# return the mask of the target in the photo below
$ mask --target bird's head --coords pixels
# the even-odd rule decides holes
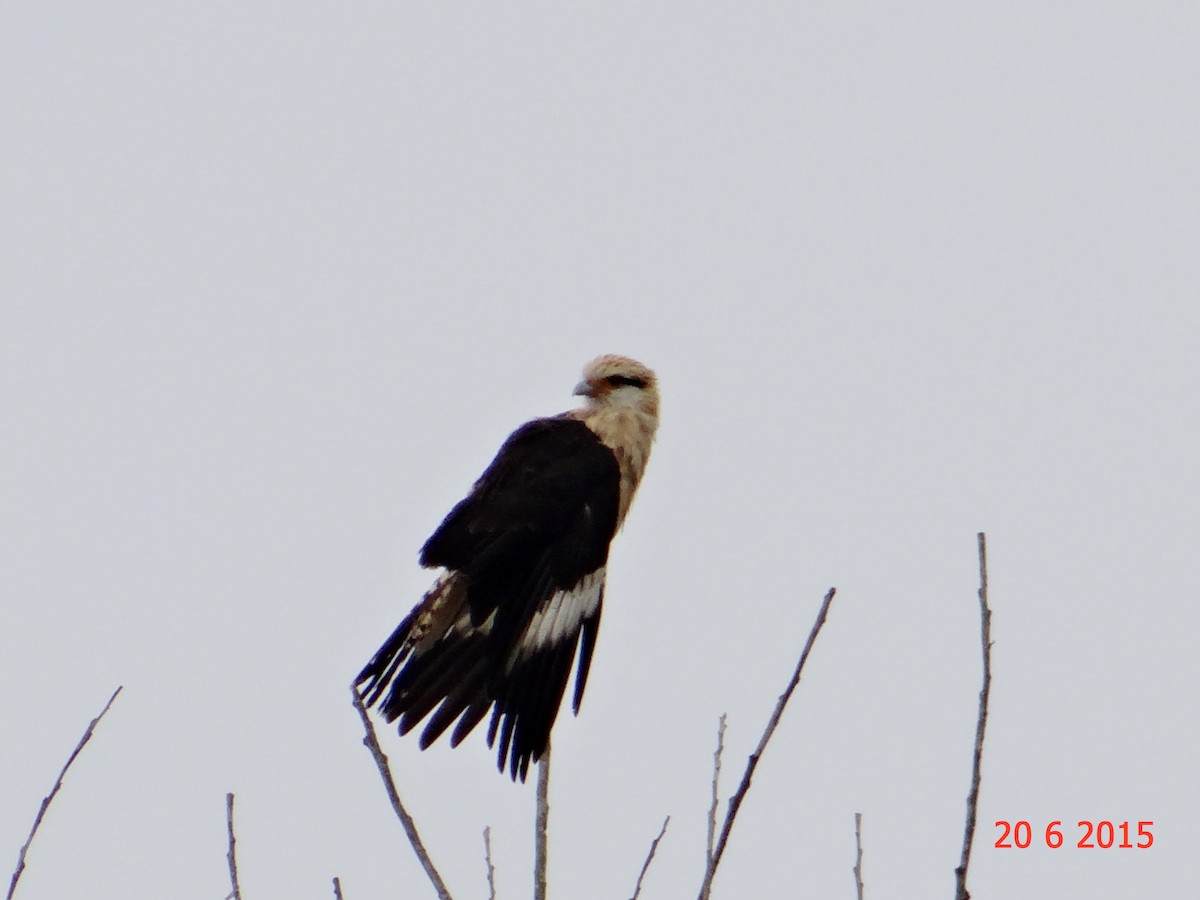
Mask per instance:
[[[575,386],[574,393],[586,397],[591,407],[610,406],[627,406],[657,412],[658,402],[657,380],[653,371],[641,363],[630,358],[614,354],[606,354],[593,359],[584,367],[582,380]]]
[[[586,406],[570,414],[585,423],[615,455],[621,472],[618,523],[623,521],[646,465],[657,429],[659,416],[659,396],[656,376],[652,370],[635,360],[614,354],[596,357],[584,367],[583,377],[574,392],[587,398]]]

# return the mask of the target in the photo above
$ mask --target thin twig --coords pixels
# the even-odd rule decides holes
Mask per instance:
[[[863,855],[861,833],[862,813],[855,813],[856,862],[853,871],[855,878],[857,894],[857,900],[864,900],[864,885],[862,877],[862,857]]]
[[[231,897],[235,900],[242,900],[236,860],[235,848],[236,844],[233,821],[234,803],[235,795],[229,792],[226,799],[228,845],[227,857],[232,889]]]
[[[548,742],[538,765],[537,799],[535,846],[534,900],[546,900],[547,894],[548,836],[548,825],[549,807],[548,798],[551,748]]]
[[[711,802],[709,812],[707,836],[706,869],[712,865],[713,855],[716,836],[717,818],[719,803],[719,782],[724,744],[724,739],[727,720],[727,715],[723,713],[720,717],[718,726],[717,745],[714,756]]]
[[[452,900],[451,896],[421,840],[415,822],[402,803],[387,758],[379,744],[375,731],[356,687],[351,685],[353,704],[361,719],[365,730],[364,744],[370,752],[376,763],[392,806],[418,859],[430,880],[440,900]]]
[[[489,900],[496,900],[496,894],[494,878],[495,870],[492,859],[490,833],[490,825],[483,830],[483,835],[485,850],[485,860],[487,871],[487,880],[489,892]]]
[[[665,835],[670,819],[669,814],[665,819],[661,829],[658,835],[652,842],[647,856],[640,871],[631,900],[638,900],[642,887],[643,880],[654,858],[658,845]]]
[[[836,593],[836,588],[829,588],[787,688],[780,697],[755,750],[750,756],[739,787],[730,799],[728,809],[714,853],[706,869],[699,895],[700,900],[708,900],[717,868],[725,850],[736,816],[749,789],[753,774],[762,755],[779,722],[785,708],[799,682],[805,664],[817,637],[827,617],[828,611]]]
[[[124,686],[118,686],[102,710],[89,724],[80,740],[62,768],[50,792],[43,800],[26,841],[20,849],[17,865],[14,871],[5,900],[12,900],[19,880],[25,868],[27,853],[40,827],[47,810],[61,788],[65,777],[69,769],[93,735],[94,730],[108,711]]]
[[[335,900],[344,900],[341,889],[340,880],[338,877],[334,877],[333,882],[334,894]]]
[[[985,532],[977,534],[980,586],[978,592],[981,620],[982,679],[973,758],[973,765],[971,785],[967,800],[967,809],[962,852],[959,866],[955,869],[956,883],[956,900],[969,900],[970,896],[966,886],[967,873],[976,825],[978,800],[981,778],[981,766],[987,718],[991,676],[990,652],[992,645],[990,634],[991,610],[988,604],[988,582]]]

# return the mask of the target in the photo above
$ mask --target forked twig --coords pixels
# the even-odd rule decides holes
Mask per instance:
[[[80,740],[62,768],[49,794],[43,799],[27,839],[20,849],[17,865],[14,871],[5,900],[12,900],[19,880],[25,868],[27,853],[41,825],[47,810],[61,788],[66,774],[92,736],[98,724],[108,711],[124,686],[118,686],[101,711],[89,724]]]
[[[862,813],[855,813],[856,862],[853,871],[855,877],[857,900],[864,900],[864,885],[862,877],[862,860],[863,852],[862,848],[861,831]]]
[[[756,748],[749,758],[740,785],[730,799],[728,809],[716,847],[707,866],[699,895],[700,900],[708,900],[716,871],[725,849],[738,811],[749,789],[753,774],[762,755],[778,724],[785,708],[799,682],[805,664],[817,637],[826,619],[828,611],[836,593],[836,588],[829,588],[789,683],[779,699]]]
[[[236,842],[233,821],[234,803],[235,795],[229,792],[226,798],[228,846],[227,858],[230,875],[232,891],[229,896],[236,900],[242,900],[236,860],[235,848]]]
[[[534,894],[535,900],[546,900],[547,894],[548,842],[548,818],[549,814],[548,791],[549,787],[551,747],[548,741],[538,764],[538,778],[536,796],[535,853]]]
[[[418,859],[430,880],[440,900],[452,900],[451,896],[420,838],[415,822],[404,806],[399,796],[388,760],[379,744],[375,731],[356,687],[351,685],[353,704],[359,715],[364,727],[365,735],[363,742],[370,752],[376,763],[392,806]]]
[[[652,842],[649,851],[640,871],[631,900],[638,900],[642,887],[643,880],[654,858],[658,845],[665,835],[670,819],[669,814],[665,819],[658,835]]]
[[[978,592],[981,620],[982,678],[973,759],[972,779],[967,801],[966,819],[960,865],[955,869],[956,885],[956,900],[969,900],[970,896],[965,885],[976,824],[978,799],[981,779],[981,766],[987,718],[991,676],[990,653],[992,644],[990,634],[991,610],[988,604],[988,582],[985,532],[980,532],[977,536],[979,563],[980,586]]]

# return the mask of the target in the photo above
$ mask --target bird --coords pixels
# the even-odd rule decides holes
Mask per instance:
[[[655,372],[625,355],[605,354],[588,362],[573,393],[584,398],[582,407],[521,425],[508,437],[482,475],[425,542],[418,557],[422,567],[438,569],[434,583],[359,673],[354,683],[366,707],[374,707],[404,735],[428,717],[419,742],[424,750],[454,724],[449,744],[454,748],[491,712],[486,743],[497,745],[498,770],[524,782],[529,766],[543,758],[577,656],[572,708],[578,715],[597,638],[604,596],[610,543],[623,524],[647,464],[659,422],[659,391]]]

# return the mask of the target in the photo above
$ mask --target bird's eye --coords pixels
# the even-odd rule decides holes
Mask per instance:
[[[622,375],[609,375],[605,380],[614,388],[622,386],[633,386],[639,388],[645,388],[647,384],[646,379],[634,376]]]

